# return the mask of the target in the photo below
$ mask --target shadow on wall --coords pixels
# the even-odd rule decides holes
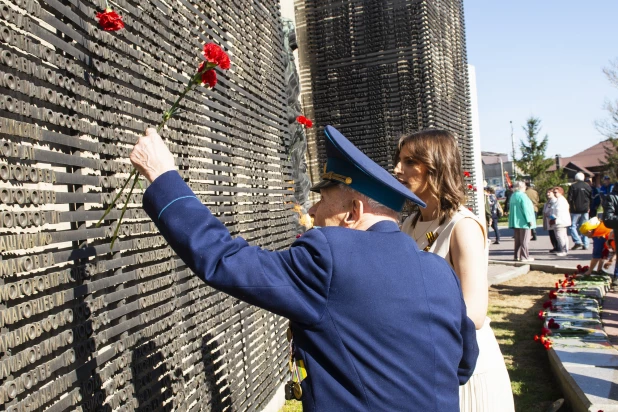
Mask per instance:
[[[202,336],[200,354],[202,359],[204,376],[203,383],[197,386],[197,393],[191,393],[195,387],[190,383],[195,377],[192,373],[182,370],[182,359],[184,355],[182,351],[176,350],[164,356],[161,348],[157,348],[153,341],[149,341],[140,346],[133,351],[132,360],[133,384],[138,405],[135,411],[160,411],[183,410],[196,399],[199,405],[199,410],[216,411],[231,410],[232,398],[227,380],[220,377],[224,375],[224,369],[217,370],[216,360],[220,358],[217,341],[209,334]]]

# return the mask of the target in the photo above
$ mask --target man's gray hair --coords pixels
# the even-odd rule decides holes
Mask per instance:
[[[390,208],[362,193],[361,193],[347,185],[343,183],[339,183],[338,185],[343,191],[354,195],[361,198],[361,199],[370,209],[371,213],[379,215],[395,217],[398,218],[399,214],[400,213]]]
[[[584,181],[585,176],[584,175],[582,172],[577,172],[579,173],[576,173],[574,178],[575,178],[576,181]]]
[[[526,185],[524,181],[516,181],[514,185],[514,190],[517,191],[525,191],[526,189]]]

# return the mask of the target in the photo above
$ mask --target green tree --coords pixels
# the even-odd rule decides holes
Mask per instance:
[[[605,148],[605,164],[607,167],[607,174],[614,180],[618,179],[618,100],[613,101],[607,100],[604,106],[609,115],[608,119],[597,122],[597,128],[608,140],[612,145]],[[610,65],[603,70],[611,85],[618,88],[618,58],[610,63]]]
[[[526,134],[525,139],[520,141],[521,158],[519,160],[515,159],[515,163],[520,170],[526,175],[530,177],[531,181],[535,182],[538,178],[543,176],[547,173],[547,169],[552,166],[554,160],[546,158],[545,153],[547,149],[548,139],[547,135],[542,139],[538,138],[541,128],[541,119],[531,116],[527,121],[523,129]]]
[[[567,181],[567,179],[563,169],[560,169],[552,172],[547,172],[537,178],[535,182],[535,188],[539,194],[540,199],[543,203],[547,201],[546,193],[548,189],[558,186],[563,186],[566,194],[568,188],[564,186]]]

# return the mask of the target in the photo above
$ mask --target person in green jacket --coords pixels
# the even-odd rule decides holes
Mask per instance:
[[[531,237],[531,230],[536,228],[536,217],[533,204],[529,197],[525,194],[526,186],[523,181],[517,181],[514,185],[514,192],[510,200],[509,227],[514,229],[514,261],[532,261],[535,259],[530,257],[528,248]]]

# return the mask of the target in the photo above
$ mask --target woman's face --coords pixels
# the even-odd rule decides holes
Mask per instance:
[[[554,198],[554,194],[553,191],[548,191],[546,194],[547,198],[550,199]]]
[[[399,155],[394,171],[395,177],[405,186],[417,195],[422,198],[428,186],[427,181],[427,169],[424,164],[414,161],[410,156],[411,154],[408,148],[404,146]]]

